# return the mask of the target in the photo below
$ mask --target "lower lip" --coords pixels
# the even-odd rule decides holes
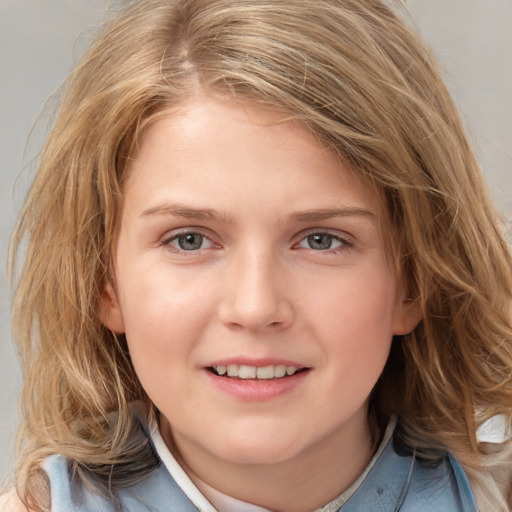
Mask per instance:
[[[222,391],[242,401],[253,402],[258,402],[267,401],[285,394],[291,391],[301,384],[306,378],[311,370],[304,370],[291,376],[274,379],[264,379],[260,380],[254,379],[237,379],[218,376],[214,374],[209,370],[205,370],[208,378],[213,385]]]

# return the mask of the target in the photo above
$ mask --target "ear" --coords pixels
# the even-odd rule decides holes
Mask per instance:
[[[124,321],[121,308],[114,287],[111,282],[107,282],[101,295],[100,304],[100,319],[104,326],[117,334],[121,334],[125,332]]]
[[[403,300],[398,306],[397,318],[395,321],[393,332],[394,335],[405,335],[411,333],[422,319],[422,310],[419,301],[415,300]]]

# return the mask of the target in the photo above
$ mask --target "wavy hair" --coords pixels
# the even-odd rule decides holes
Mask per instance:
[[[122,201],[125,165],[145,127],[164,112],[177,108],[197,93],[216,94],[285,113],[304,125],[380,194],[391,218],[393,235],[389,248],[399,267],[410,298],[420,303],[424,319],[411,334],[394,339],[389,360],[370,400],[375,418],[398,417],[397,440],[429,459],[440,451],[451,451],[468,469],[481,463],[475,430],[483,421],[498,413],[512,419],[512,336],[511,317],[512,261],[500,221],[489,197],[455,107],[445,87],[433,55],[396,12],[378,0],[137,0],[110,23],[68,78],[56,121],[42,152],[39,169],[20,216],[11,243],[11,263],[21,260],[14,302],[14,333],[24,367],[23,413],[16,478],[19,493],[29,505],[45,509],[39,497],[37,470],[44,457],[56,452],[70,457],[78,474],[91,477],[110,491],[144,476],[156,463],[147,446],[133,441],[132,431],[137,428],[128,404],[138,400],[152,407],[134,372],[123,336],[114,336],[100,323],[99,306],[103,285],[112,271],[112,255]]]

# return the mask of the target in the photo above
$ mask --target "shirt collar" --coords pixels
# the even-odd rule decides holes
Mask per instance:
[[[167,446],[161,435],[155,421],[150,426],[150,436],[160,459],[174,480],[200,512],[273,512],[268,509],[252,504],[246,503],[224,494],[210,486],[195,476],[195,484],[180,465]],[[389,423],[382,440],[375,454],[363,472],[352,485],[331,502],[314,512],[335,512],[351,498],[361,486],[383,452],[390,442],[396,424],[393,419]]]

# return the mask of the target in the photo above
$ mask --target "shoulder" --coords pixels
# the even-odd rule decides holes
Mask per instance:
[[[466,475],[456,461],[449,455],[442,456],[433,461],[420,460],[414,451],[390,441],[361,485],[342,508],[343,512],[358,512],[362,510],[370,512],[391,512],[399,510],[403,512],[431,512],[435,511],[452,512],[477,512],[478,509]]]
[[[0,512],[27,512],[28,510],[18,496],[15,490],[11,488],[11,490],[1,495],[0,496]]]
[[[403,503],[403,510],[413,512],[439,510],[454,512],[478,512],[478,507],[471,486],[465,473],[457,461],[451,455],[447,455],[436,462],[417,459],[414,463],[408,488]]]
[[[170,510],[178,510],[182,512],[192,512],[198,511],[162,464],[158,464],[150,473],[144,472],[138,476],[132,473],[132,481],[126,485],[111,488],[108,494],[92,480],[83,480],[73,472],[73,461],[62,455],[51,455],[43,462],[42,467],[47,476],[51,490],[52,511],[59,512],[68,512],[72,510],[78,512],[114,512],[118,511],[141,512],[166,512]],[[19,512],[15,508],[13,512]]]
[[[477,503],[481,511],[504,512],[512,511],[512,446],[508,443],[499,444],[495,443],[482,443],[480,447],[482,452],[487,455],[486,463],[479,469],[470,469],[466,470],[468,478],[473,489]]]

